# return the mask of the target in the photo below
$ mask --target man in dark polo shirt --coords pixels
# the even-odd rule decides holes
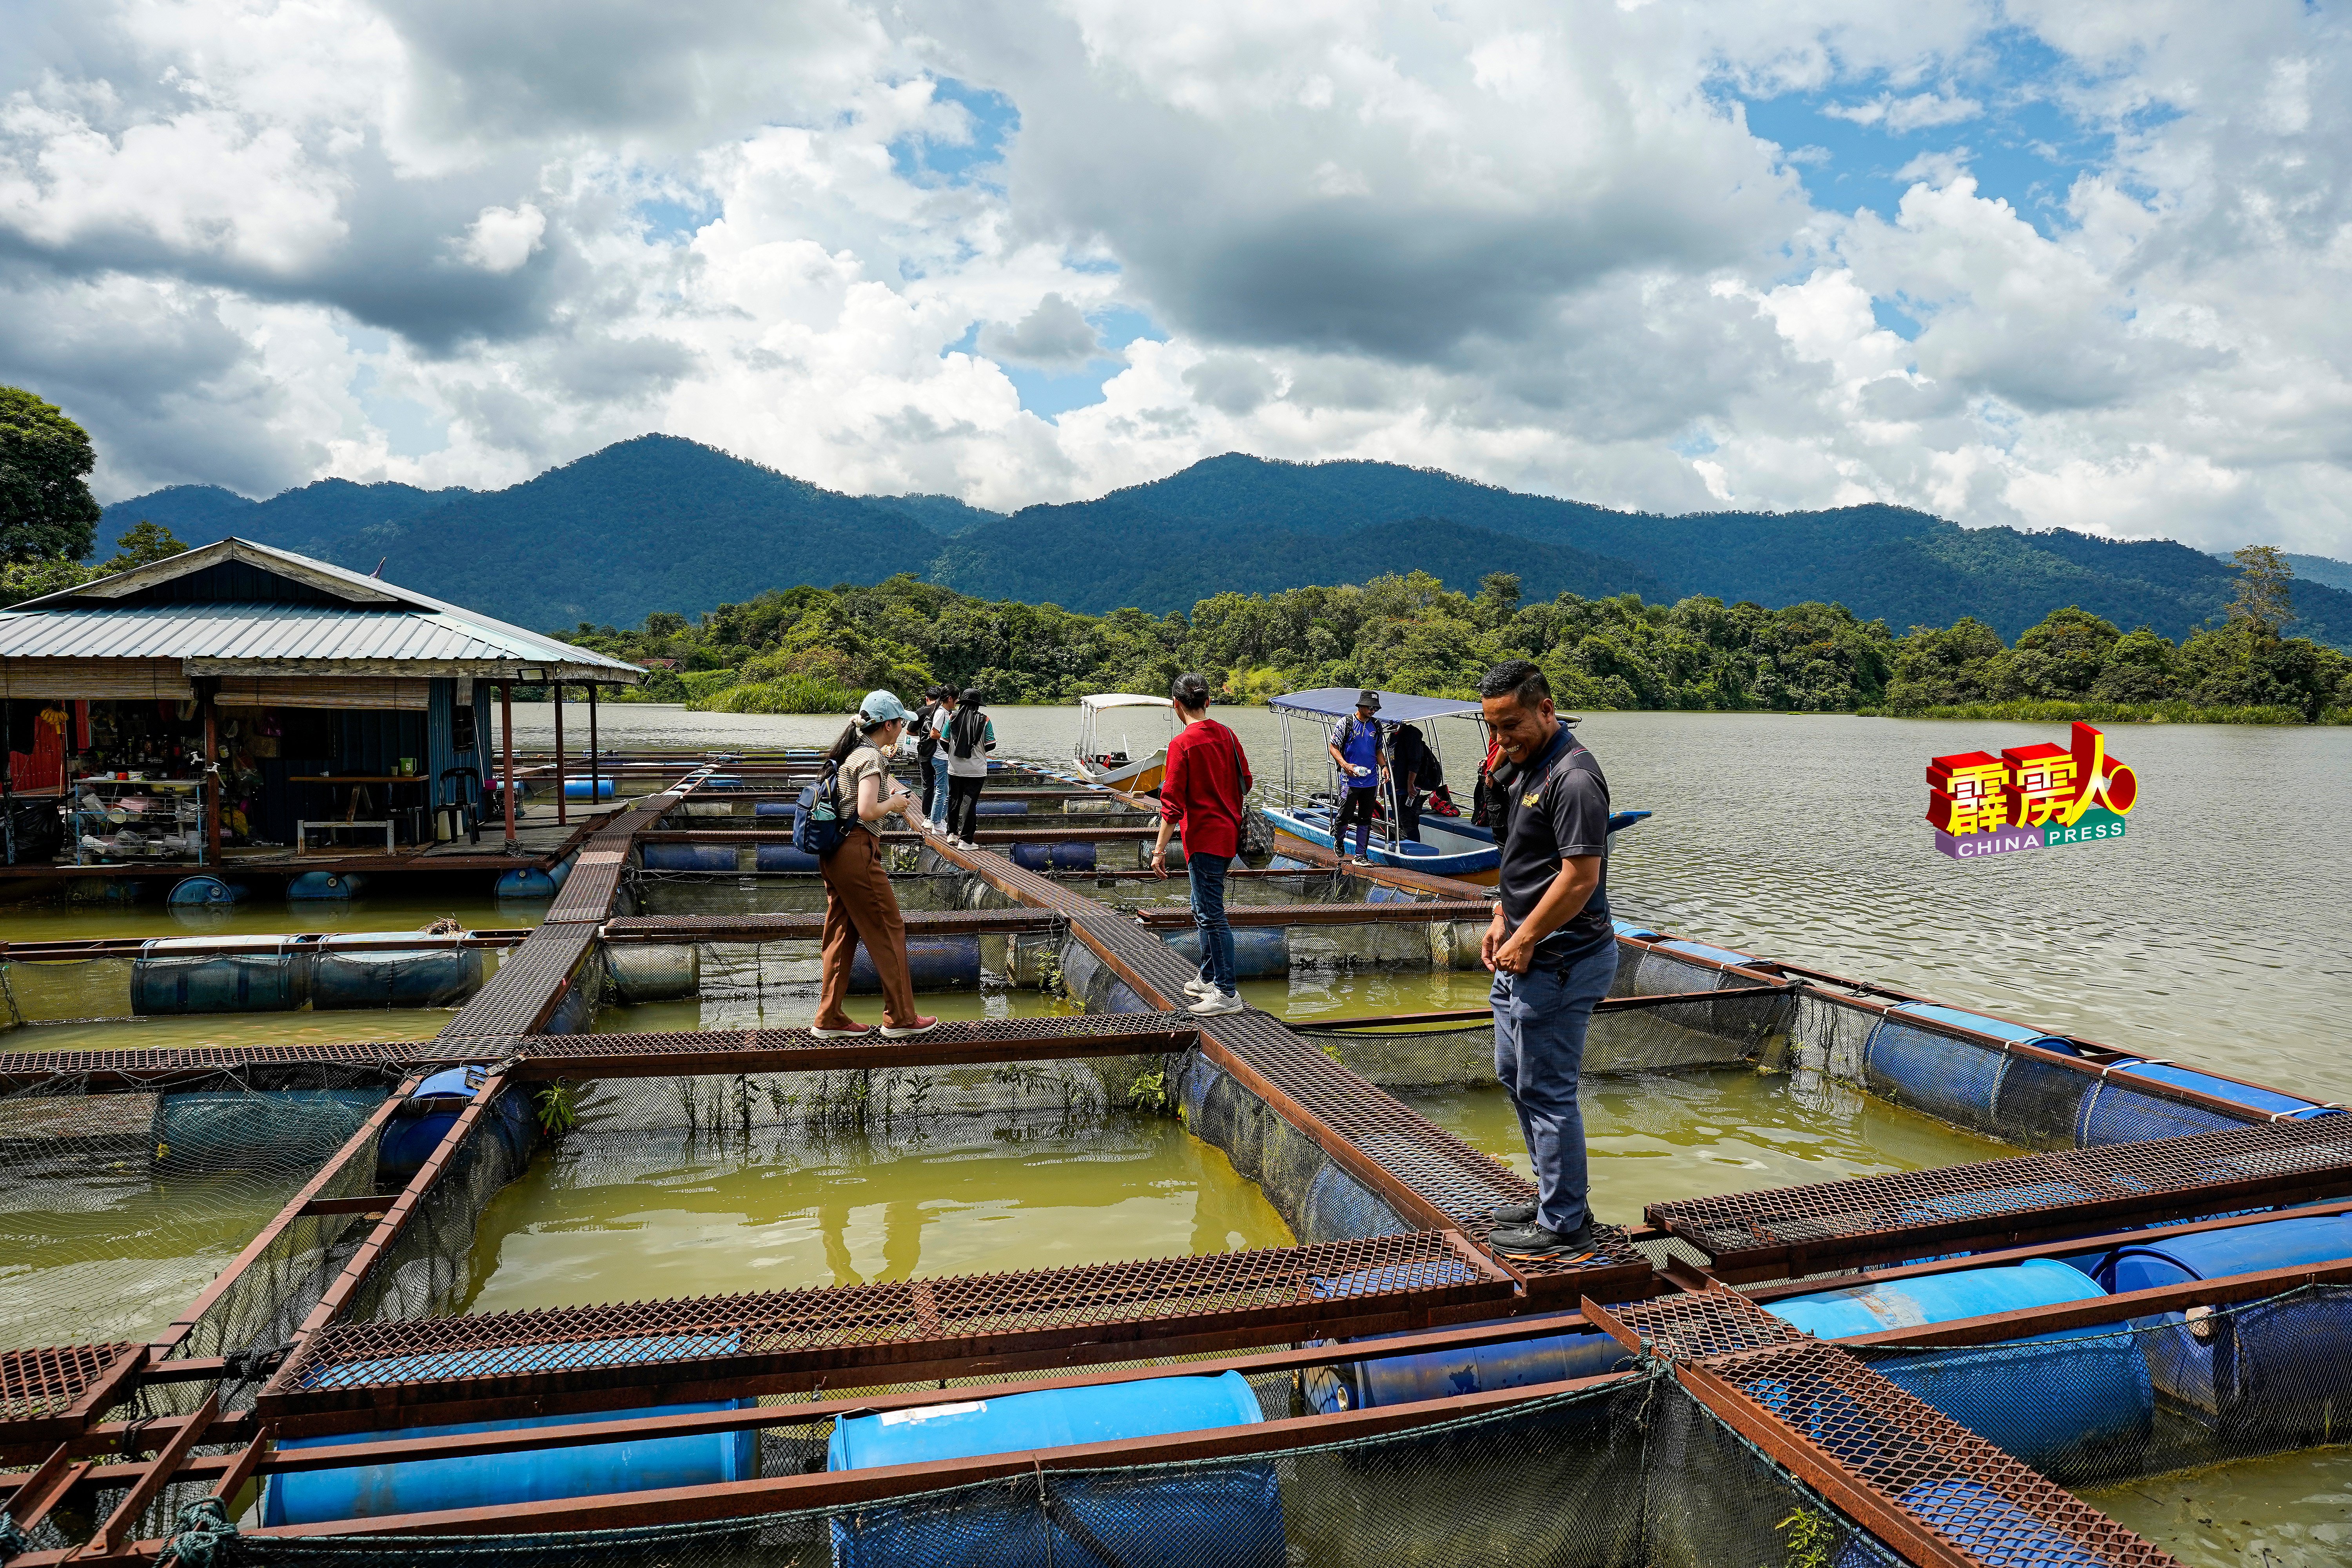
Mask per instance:
[[[1497,1206],[1489,1243],[1505,1257],[1576,1263],[1597,1255],[1589,1207],[1586,1145],[1577,1090],[1586,1034],[1595,1004],[1608,993],[1618,954],[1604,887],[1610,796],[1601,768],[1556,713],[1547,680],[1537,665],[1512,659],[1492,669],[1479,684],[1484,718],[1502,749],[1492,778],[1496,836],[1500,847],[1500,897],[1482,946],[1482,959],[1496,973],[1491,992],[1498,1079],[1513,1100],[1538,1181],[1537,1203]]]

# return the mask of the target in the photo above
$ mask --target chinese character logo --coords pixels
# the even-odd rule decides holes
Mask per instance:
[[[1926,773],[1931,791],[1927,818],[1937,829],[1938,848],[1957,859],[2123,837],[2126,818],[2137,804],[2138,785],[2134,770],[2106,754],[2102,731],[2076,721],[2069,748],[2045,743],[2006,749],[1997,758],[1979,751],[1935,758]]]

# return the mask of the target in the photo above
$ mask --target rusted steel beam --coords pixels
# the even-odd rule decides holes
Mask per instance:
[[[148,1506],[162,1493],[218,1409],[218,1390],[209,1394],[196,1413],[165,1441],[154,1458],[91,1539],[86,1554],[100,1557],[119,1551]]]
[[[1957,1346],[1989,1343],[2186,1309],[2259,1300],[2313,1284],[2341,1284],[2352,1280],[2352,1258],[2187,1282],[2070,1302],[1882,1331],[1836,1340],[1842,1345]]]
[[[1952,1272],[1958,1268],[1998,1266],[2032,1259],[2087,1254],[2113,1246],[2153,1244],[2170,1237],[2270,1223],[2282,1219],[2352,1214],[2352,1200],[2286,1206],[2200,1221],[2111,1231],[2081,1237],[2054,1246],[2047,1243],[1969,1253],[1962,1257],[1792,1280],[1745,1284],[1738,1289],[1750,1300],[1760,1303],[1822,1291]]]
[[[936,1037],[938,1030],[906,1040],[862,1039],[820,1039],[803,1031],[765,1030],[757,1035],[803,1035],[807,1043],[786,1046],[753,1043],[746,1031],[668,1037],[682,1042],[707,1038],[708,1047],[669,1046],[658,1050],[595,1049],[593,1043],[609,1036],[526,1036],[526,1056],[513,1065],[509,1075],[518,1081],[543,1081],[557,1078],[593,1079],[788,1071],[813,1072],[874,1068],[944,1067],[1179,1053],[1197,1043],[1197,1029],[1187,1014],[1170,1014],[1168,1026],[1112,1033],[1087,1031],[1033,1039]],[[577,1054],[565,1054],[576,1041]]]
[[[318,1195],[363,1151],[371,1150],[383,1129],[421,1083],[423,1075],[412,1075],[395,1089],[360,1128],[326,1161],[250,1242],[146,1348],[152,1363],[164,1362],[185,1339],[202,1317],[230,1289],[289,1226],[323,1201]]]
[[[1447,1024],[1475,1024],[1492,1020],[1491,1008],[1480,1007],[1328,1020],[1307,1019],[1289,1023],[1289,1027],[1302,1034],[1334,1034]],[[1783,985],[1729,987],[1722,990],[1606,997],[1595,1005],[1596,1011],[1618,1011],[1706,1003],[1728,999],[1787,994],[1792,987]]]
[[[383,1254],[404,1230],[419,1205],[438,1182],[451,1157],[469,1138],[489,1103],[509,1081],[504,1073],[490,1072],[425,1161],[292,1336],[289,1363],[311,1337],[340,1316]],[[272,1379],[272,1387],[283,1374],[283,1368]]]
[[[1420,1404],[1300,1417],[1161,1436],[1046,1448],[940,1462],[830,1472],[506,1507],[392,1516],[249,1531],[247,1536],[294,1539],[352,1535],[535,1533],[740,1518],[775,1511],[866,1502],[1006,1476],[1043,1471],[1184,1463],[1253,1457],[1294,1447],[1375,1436],[1485,1414],[1620,1381],[1622,1373],[1554,1384],[1453,1396]],[[772,1407],[780,1421],[789,1421],[793,1406]]]
[[[824,918],[821,913],[778,912],[770,914],[707,916],[616,916],[604,922],[598,933],[606,941],[658,945],[667,943],[820,940]],[[977,934],[1025,934],[1058,930],[1063,918],[1049,910],[1024,909],[908,910],[902,915],[908,936]]]
[[[1233,904],[1226,908],[1227,920],[1235,927],[1334,926],[1424,923],[1488,920],[1494,907],[1487,902],[1452,901],[1261,905]],[[1149,929],[1192,929],[1194,922],[1188,908],[1140,910],[1137,918]]]
[[[1149,842],[1157,837],[1156,827],[1108,826],[1097,827],[1043,827],[1032,829],[982,828],[975,833],[973,841],[983,844]],[[694,843],[749,845],[788,845],[793,841],[790,830],[772,828],[747,828],[740,829],[655,829],[637,835],[638,843]],[[937,844],[935,836],[908,832],[890,831],[879,835],[886,845]]]

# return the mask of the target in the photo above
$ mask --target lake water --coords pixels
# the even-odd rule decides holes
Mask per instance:
[[[1614,805],[1657,814],[1619,839],[1610,880],[1618,911],[1694,937],[1895,985],[2127,1049],[2193,1062],[2331,1100],[2352,1101],[2352,1056],[2344,1047],[2352,973],[2352,729],[2117,725],[2107,731],[2111,753],[2133,766],[2142,787],[2126,840],[1958,863],[1935,851],[1923,772],[1934,755],[2067,740],[2065,726],[1795,715],[1605,713],[1587,717],[1579,732],[1609,774]],[[602,710],[607,745],[713,748],[824,743],[840,731],[839,717],[703,714],[671,707],[614,704]],[[993,708],[1003,756],[1059,762],[1076,733],[1075,708]],[[1243,740],[1262,783],[1281,778],[1281,722],[1266,709],[1218,709]],[[1478,754],[1466,721],[1432,725],[1465,801]],[[552,737],[545,704],[517,707],[518,742],[543,745]],[[1159,743],[1159,714],[1139,712],[1130,729],[1137,746]]]

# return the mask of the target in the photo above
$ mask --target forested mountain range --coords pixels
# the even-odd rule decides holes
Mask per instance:
[[[877,583],[903,571],[969,594],[1099,613],[1128,605],[1165,614],[1222,591],[1268,592],[1420,569],[1466,588],[1492,571],[1515,572],[1528,600],[1634,593],[1654,603],[1699,595],[1775,606],[1822,600],[1901,630],[1973,616],[2010,638],[2064,605],[2176,638],[2219,615],[2232,592],[2232,565],[2173,541],[2116,542],[2066,531],[1969,530],[1910,509],[1875,504],[1805,512],[1646,515],[1511,491],[1434,471],[1365,460],[1297,465],[1231,453],[1094,500],[992,513],[944,496],[853,497],[824,489],[680,437],[646,435],[501,490],[480,492],[325,479],[258,503],[213,487],[178,486],[108,507],[101,539],[146,519],[194,543],[234,533],[355,567],[529,626],[635,626],[654,610],[697,615],[776,586]],[[2327,584],[2318,569],[2344,563],[2313,560],[2294,585],[2295,635],[2352,649],[2352,592]]]

